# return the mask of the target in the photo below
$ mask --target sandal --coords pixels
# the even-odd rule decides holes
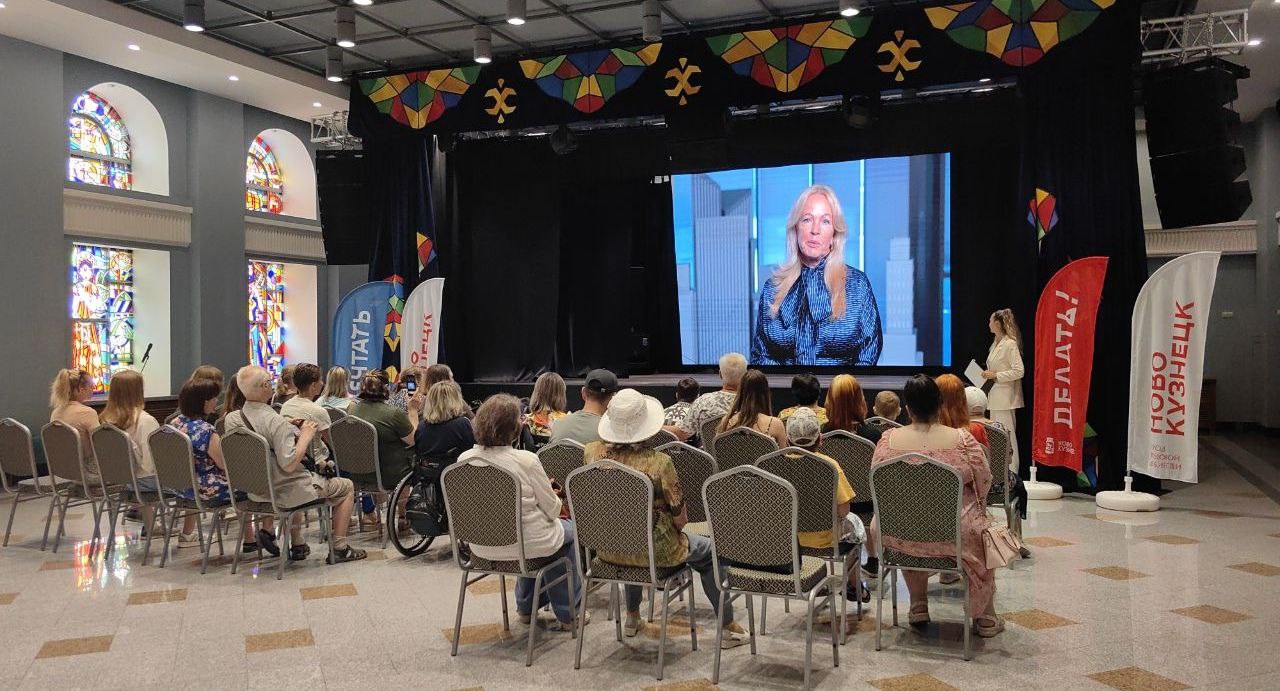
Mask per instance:
[[[982,616],[974,619],[974,629],[978,636],[985,638],[990,638],[995,636],[1004,631],[1005,627],[1003,619],[997,616]]]
[[[308,544],[290,545],[289,552],[289,559],[292,561],[298,561],[305,560],[309,555],[311,551]]]
[[[332,564],[365,559],[367,556],[367,552],[363,550],[354,548],[347,544],[345,547],[335,549],[331,551],[327,559],[327,563]]]
[[[908,618],[910,626],[923,626],[927,624],[931,621],[928,609],[928,605],[927,601],[911,603]]]

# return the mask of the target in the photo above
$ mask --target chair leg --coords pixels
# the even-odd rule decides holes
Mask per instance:
[[[201,574],[203,575],[207,572],[207,568],[214,538],[214,532],[210,531],[207,542],[201,537],[202,558],[201,567]],[[222,517],[220,513],[215,513],[214,517],[214,521],[218,528],[218,535],[220,547],[221,543],[220,524]],[[197,516],[197,523],[199,526],[200,520],[201,516]]]
[[[587,609],[587,594],[591,585],[591,579],[587,578],[582,585],[582,597],[578,608],[577,619],[575,622],[577,636],[574,669],[581,669],[582,648],[585,635],[584,626]],[[531,618],[531,625],[534,623]]]
[[[618,583],[610,583],[610,603],[609,605],[612,617],[615,622],[615,630],[617,642],[623,642],[622,623],[622,616],[620,602],[622,598],[618,592],[621,587]]]
[[[716,619],[716,634],[712,683],[714,685],[719,683],[723,635],[724,629],[719,619],[719,612],[723,612],[726,605],[726,592],[721,588],[719,595],[719,606],[716,610],[717,614]]]
[[[233,551],[234,551],[233,561],[231,571],[232,575],[236,573],[244,550],[242,545],[237,544]],[[241,513],[240,518],[241,521],[248,521],[252,526],[252,521],[249,514],[245,513]]]
[[[885,566],[881,563],[878,573],[877,580],[876,627],[875,634],[876,632],[875,650],[880,651],[882,648],[881,636],[882,632],[882,619],[883,601],[885,592],[884,583]]]
[[[224,517],[221,511],[214,513],[214,523],[213,528],[216,533],[219,549],[220,557],[225,555],[223,527]],[[213,535],[210,535],[210,541],[212,541]],[[199,519],[196,525],[200,525]],[[203,527],[201,531],[203,534]]]
[[[964,609],[964,660],[968,661],[972,660],[971,643],[971,630],[973,626],[973,619],[971,609],[971,603],[967,579],[962,583],[965,588]]]
[[[64,527],[67,508],[70,502],[70,494],[65,496],[64,500],[59,508],[59,521],[52,551],[56,553],[60,543],[60,539],[64,532]]]
[[[529,628],[527,653],[525,667],[531,666],[533,657],[533,650],[535,642],[537,629],[537,617],[544,577],[545,569],[540,569],[535,577],[533,597],[533,605],[531,609],[531,618]]]
[[[12,525],[16,511],[17,506],[19,502],[19,495],[14,493],[10,515],[7,525],[3,541],[3,546],[7,546],[9,542]]]
[[[288,513],[277,517],[277,523],[280,534],[278,542],[280,552],[280,556],[278,557],[277,580],[282,580],[284,572],[285,565],[289,558],[291,535],[290,523],[293,513]]]
[[[898,619],[898,580],[899,572],[894,569],[891,588],[892,592],[893,624],[896,628],[899,624]]]
[[[466,594],[468,576],[468,572],[464,570],[462,573],[454,628],[451,652],[451,656],[456,656],[458,651],[461,623]],[[504,626],[504,630],[507,630],[505,599],[505,591],[503,594]]]
[[[839,668],[839,646],[844,635],[843,625],[839,637],[834,629],[831,630],[831,639],[833,655],[833,667]],[[835,621],[835,602],[828,598],[828,605],[831,610],[832,620]],[[843,582],[839,584],[842,592],[841,597],[842,603],[844,599],[843,593],[844,587]],[[842,616],[842,625],[843,623],[843,614]]]
[[[43,551],[46,549],[48,541],[48,536],[51,525],[51,521],[54,509],[58,504],[59,497],[56,492],[51,497],[49,508],[47,513],[44,531],[40,550]]]
[[[662,681],[665,662],[665,653],[667,641],[667,628],[669,620],[670,599],[669,588],[662,589],[663,595],[663,603],[661,617],[657,676],[657,680]]]
[[[815,610],[816,590],[810,594],[807,604],[805,649],[803,687],[806,691],[811,688],[811,662],[813,638],[814,608]]]
[[[611,620],[615,618],[615,608],[617,593],[617,591],[614,587],[610,586],[609,593],[609,601],[607,609],[607,620]]]
[[[160,568],[164,568],[170,554],[170,544],[173,533],[176,528],[176,521],[180,513],[176,506],[169,512],[170,518],[168,528],[166,532],[160,564]],[[200,543],[203,544],[202,538]]]
[[[499,577],[502,612],[503,626],[503,631],[510,631],[506,584],[505,575],[500,574]]]
[[[694,605],[695,593],[695,589],[692,585],[692,581],[690,578],[690,587],[687,588],[688,592],[687,605],[688,611],[687,616],[689,622],[692,648],[693,652],[698,650],[697,631]]]
[[[149,559],[153,535],[153,529],[157,522],[157,513],[159,518],[158,522],[162,529],[165,523],[163,510],[157,507],[152,513],[148,523],[149,524],[147,539],[145,543],[142,565],[146,565]],[[166,543],[169,541],[168,533],[166,533]]]
[[[768,597],[761,595],[760,636],[766,635],[767,607]]]
[[[753,595],[746,595],[745,598],[748,615],[749,635],[750,651],[753,656],[757,653],[756,631],[755,626],[755,619],[753,605]],[[723,628],[723,622],[717,621],[718,628]]]
[[[647,595],[648,603],[648,616],[647,620],[650,624],[654,621],[655,603],[655,587],[651,585],[649,586]]]

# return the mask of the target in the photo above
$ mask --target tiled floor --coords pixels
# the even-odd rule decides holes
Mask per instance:
[[[512,631],[502,631],[498,583],[486,580],[469,587],[459,657],[448,656],[459,580],[446,543],[408,561],[369,536],[360,543],[375,557],[363,563],[326,566],[316,537],[310,560],[289,566],[284,581],[275,581],[275,562],[249,563],[233,576],[225,560],[214,560],[203,577],[195,550],[184,550],[165,569],[142,564],[136,523],[109,561],[89,560],[85,541],[93,531],[87,509],[70,522],[69,536],[57,554],[38,550],[45,508],[34,502],[19,505],[12,544],[0,550],[0,688],[174,688],[685,689],[710,689],[714,634],[705,597],[697,593],[699,651],[691,651],[688,623],[682,613],[672,620],[665,681],[653,679],[658,627],[617,644],[600,594],[592,595],[593,621],[587,626],[582,669],[573,670],[574,642],[569,633],[540,632],[532,668],[523,667],[527,630],[512,617]],[[1228,434],[1206,440],[1220,453],[1202,453],[1201,484],[1175,487],[1156,514],[1129,515],[1106,512],[1080,496],[1034,505],[1024,528],[1035,556],[999,573],[996,603],[1007,616],[1007,631],[992,640],[975,639],[975,660],[961,660],[958,591],[934,587],[933,624],[922,634],[900,628],[886,630],[884,651],[874,650],[874,602],[840,653],[840,668],[832,670],[830,648],[820,640],[814,649],[814,682],[819,688],[942,689],[959,688],[1280,689],[1280,513],[1275,486],[1252,486],[1235,467],[1247,465],[1251,476],[1268,478],[1280,454],[1250,440],[1235,445]],[[724,652],[721,688],[789,689],[801,684],[803,613],[773,604],[769,630],[753,659],[746,647]]]

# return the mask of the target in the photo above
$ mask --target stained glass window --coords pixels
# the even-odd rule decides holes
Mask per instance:
[[[120,189],[131,189],[132,184],[130,136],[118,112],[107,102],[92,91],[83,93],[76,98],[69,121],[69,141],[68,180],[83,183]]]
[[[253,211],[262,211],[277,214],[283,212],[283,178],[275,156],[268,144],[260,136],[255,138],[250,146],[246,163],[246,209]]]
[[[284,266],[280,263],[257,261],[249,261],[248,266],[248,285],[249,363],[268,369],[274,378],[278,377],[285,364],[285,293]]]
[[[73,321],[73,344],[72,367],[87,371],[94,380],[94,393],[101,394],[108,391],[112,373],[133,363],[134,314],[133,306],[134,282],[133,253],[126,249],[75,243],[71,256],[70,275],[71,284],[70,315]]]

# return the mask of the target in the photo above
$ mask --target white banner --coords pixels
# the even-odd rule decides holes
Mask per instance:
[[[1135,304],[1132,321],[1132,332],[1128,462],[1130,470],[1154,477],[1194,483],[1198,481],[1197,447],[1199,408],[1206,334],[1220,252],[1197,252],[1178,257],[1158,269],[1141,289]]]
[[[402,319],[401,369],[407,369],[412,366],[429,366],[438,362],[438,347],[444,278],[432,278],[418,285],[406,301]]]

